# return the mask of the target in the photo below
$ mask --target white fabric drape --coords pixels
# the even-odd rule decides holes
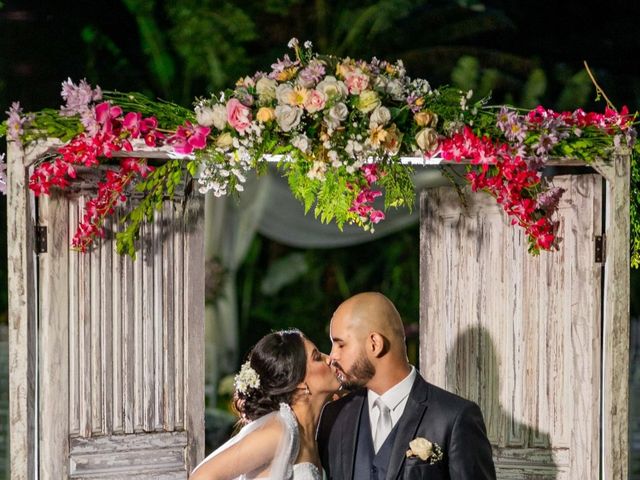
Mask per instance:
[[[244,258],[255,234],[257,226],[267,203],[268,184],[250,176],[247,180],[246,189],[237,199],[226,197],[218,198],[208,194],[205,200],[205,258],[208,263],[215,258],[225,270],[222,284],[214,303],[205,305],[205,373],[208,390],[206,393],[215,403],[217,383],[221,375],[235,371],[238,353],[236,273]]]
[[[367,232],[356,226],[345,225],[342,233],[334,223],[323,224],[313,216],[313,209],[305,216],[303,204],[292,196],[286,179],[279,174],[274,167],[270,167],[269,172],[261,178],[250,177],[239,199],[207,197],[205,205],[205,254],[207,261],[217,257],[227,271],[221,294],[212,305],[206,307],[206,371],[209,393],[214,395],[219,375],[234,372],[238,361],[236,273],[244,258],[257,230],[266,237],[284,244],[300,248],[336,248],[360,244],[378,239],[416,223],[420,217],[417,199],[412,214],[405,208],[387,210],[385,220],[375,226],[375,233]],[[416,192],[424,188],[448,183],[437,169],[420,168],[415,170],[414,181]]]

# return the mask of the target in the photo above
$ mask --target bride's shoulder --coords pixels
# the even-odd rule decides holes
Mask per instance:
[[[269,431],[275,433],[281,433],[297,425],[297,421],[289,405],[282,403],[280,406],[279,410],[273,411],[256,420],[253,425],[249,424],[252,430]]]

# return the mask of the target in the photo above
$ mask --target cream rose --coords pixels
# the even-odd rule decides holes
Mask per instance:
[[[327,76],[320,82],[316,86],[316,90],[322,92],[327,98],[332,99],[338,99],[342,98],[346,96],[348,92],[347,88],[344,82],[338,80],[332,76]]]
[[[277,82],[274,80],[267,77],[262,77],[257,81],[256,86],[256,92],[261,100],[272,100],[276,98],[276,90]]]
[[[369,127],[372,129],[378,126],[384,126],[390,121],[391,117],[390,111],[385,106],[379,106],[373,110],[370,117]]]
[[[291,144],[295,147],[301,151],[306,153],[308,151],[309,147],[309,140],[307,136],[303,134],[297,136],[291,140]]]
[[[280,105],[289,105],[293,91],[292,85],[284,83],[277,86],[275,92],[276,97],[277,101]]]
[[[275,109],[275,114],[276,120],[282,131],[287,132],[295,128],[300,122],[303,110],[300,108],[287,105],[278,105]]]
[[[421,460],[425,461],[432,455],[433,451],[433,444],[425,438],[419,437],[412,440],[409,444],[410,449],[406,453],[407,457],[414,455],[418,456]]]
[[[227,149],[231,147],[233,143],[233,139],[232,135],[228,132],[225,132],[218,136],[216,140],[216,146],[223,149]]]
[[[431,128],[424,128],[417,133],[415,137],[416,142],[421,150],[424,152],[429,152],[433,150],[437,147],[438,143],[438,136],[435,130]]]
[[[336,129],[347,118],[348,114],[348,110],[347,106],[343,103],[340,102],[335,105],[329,109],[329,110],[325,115],[325,120],[330,129]]]
[[[359,95],[357,107],[361,112],[366,113],[370,112],[380,106],[381,102],[376,92],[372,90],[364,90]]]

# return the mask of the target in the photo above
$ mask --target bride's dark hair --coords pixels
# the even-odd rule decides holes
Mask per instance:
[[[259,376],[260,384],[259,388],[248,388],[245,392],[235,391],[234,405],[245,422],[254,420],[266,414],[279,409],[280,403],[291,404],[299,384],[304,380],[306,373],[306,353],[304,343],[304,335],[298,329],[291,329],[271,333],[263,337],[251,350],[248,355],[248,360],[251,366]]]

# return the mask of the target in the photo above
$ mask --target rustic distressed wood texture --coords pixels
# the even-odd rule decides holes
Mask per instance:
[[[144,227],[137,260],[117,255],[112,233],[86,256],[70,250],[70,243],[90,192],[34,198],[27,188],[32,164],[51,148],[51,143],[41,142],[26,150],[10,142],[8,150],[9,325],[10,365],[11,479],[30,480],[34,478],[135,478],[184,479],[204,454],[204,415],[203,328],[204,306],[203,197],[180,192],[173,202],[166,201],[153,224]],[[48,251],[36,256],[34,225],[47,226]],[[107,224],[108,231],[119,228],[118,218]]]
[[[132,478],[144,480],[167,479],[165,480],[187,479],[187,473],[184,467],[184,451],[188,444],[188,437],[185,431],[177,432],[151,433],[90,438],[76,437],[71,439],[70,446],[71,452],[69,474],[68,478],[79,479]]]
[[[603,442],[602,446],[603,476],[606,480],[627,480],[629,473],[629,347],[630,325],[629,319],[630,301],[629,237],[630,233],[630,214],[629,209],[630,187],[630,171],[631,159],[629,153],[620,151],[608,161],[599,160],[595,166],[606,180],[606,198],[605,219],[607,236],[604,286],[603,331],[603,380],[602,384],[603,400]]]
[[[31,201],[28,192],[28,182],[30,170],[30,161],[44,150],[40,145],[25,152],[16,142],[9,142],[7,146],[7,178],[8,182],[7,221],[8,265],[8,317],[10,407],[9,412],[10,425],[11,475],[13,480],[30,480],[35,478],[36,461],[35,418],[34,412],[36,408],[36,349],[37,335],[36,330],[37,284],[35,267],[36,261],[34,247],[35,204]]]
[[[602,265],[594,261],[594,238],[602,230],[601,181],[600,175],[556,176],[553,183],[567,190],[560,204],[560,235],[563,239],[560,251],[533,257],[527,254],[526,239],[520,230],[512,227],[494,200],[484,195],[467,193],[468,209],[462,209],[455,190],[447,187],[428,190],[422,194],[421,257],[421,370],[430,381],[479,403],[484,414],[499,479],[523,479],[594,480],[599,478],[600,458],[601,308]]]
[[[114,233],[123,210],[109,224],[108,237],[87,254],[70,251],[69,245],[87,198],[84,194],[71,197],[55,196],[40,200],[39,222],[48,226],[49,250],[40,256],[41,320],[40,344],[41,402],[41,446],[40,471],[44,478],[104,478],[126,471],[155,478],[186,478],[186,473],[202,455],[203,410],[202,338],[203,293],[199,291],[203,283],[201,227],[203,202],[200,196],[186,201],[166,202],[153,223],[143,226],[141,248],[135,260],[115,253]],[[187,430],[190,436],[163,446],[165,460],[152,461],[154,439],[157,435]],[[142,447],[148,443],[151,450],[137,454],[121,449],[107,450],[123,438],[138,439]],[[96,452],[76,458],[77,449],[68,445],[96,443]]]

